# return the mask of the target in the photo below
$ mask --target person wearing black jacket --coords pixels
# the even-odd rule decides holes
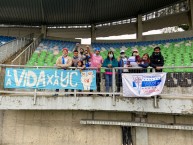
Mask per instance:
[[[156,69],[154,70],[157,72],[162,72],[162,70],[163,69],[159,68],[164,66],[164,58],[161,53],[160,50],[161,50],[160,47],[156,47],[155,46],[154,51],[151,56],[150,59],[150,66]]]

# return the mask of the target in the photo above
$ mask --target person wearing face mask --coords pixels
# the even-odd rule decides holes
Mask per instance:
[[[138,66],[139,66],[143,68],[145,68],[141,71],[144,73],[148,71],[147,70],[146,68],[149,66],[150,62],[150,59],[148,54],[146,52],[142,57],[142,59],[138,62]]]
[[[157,72],[162,72],[162,70],[163,69],[159,68],[164,66],[164,57],[162,56],[160,47],[156,47],[155,46],[154,51],[150,57],[150,63],[151,61],[150,66],[156,69],[154,70]]]
[[[99,68],[97,69],[96,80],[97,88],[97,92],[100,92],[100,86],[101,78],[100,69],[102,65],[103,61],[102,55],[101,57],[100,54],[100,48],[95,48],[94,51],[95,49],[95,53],[92,53],[89,46],[87,46],[87,51],[90,56],[90,63],[91,61],[90,67]],[[98,96],[102,96],[101,94]]]
[[[113,67],[118,67],[118,61],[115,59],[113,51],[109,51],[108,54],[107,58],[105,59],[103,65],[101,66],[106,67],[110,68],[111,69],[106,69],[105,76],[105,80],[106,92],[109,92],[110,91],[110,87],[112,87],[112,73],[113,75],[112,70]]]
[[[139,53],[137,49],[133,49],[132,56],[128,58],[128,62],[129,66],[134,67],[138,67],[138,62],[140,61],[140,57]],[[129,73],[136,73],[141,72],[139,70],[135,69],[132,70],[131,68],[129,71]]]
[[[128,59],[126,55],[125,56],[125,52],[126,51],[122,50],[120,52],[120,57],[118,59],[118,67],[129,67],[128,63]],[[122,73],[127,73],[128,71],[128,69],[118,69],[118,74],[116,76],[116,82],[117,88],[117,92],[120,92],[120,88],[122,85]]]
[[[56,66],[65,70],[69,67],[73,66],[72,65],[72,58],[68,56],[68,48],[63,48],[63,55],[58,58],[56,62]],[[56,89],[56,92],[59,92],[59,89]],[[58,96],[58,94],[53,95],[56,96]],[[68,90],[65,89],[66,93]]]

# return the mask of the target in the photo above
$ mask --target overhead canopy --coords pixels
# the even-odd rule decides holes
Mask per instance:
[[[23,25],[71,25],[94,24],[98,23],[109,22],[135,17],[139,14],[143,14],[175,3],[180,0],[0,0],[0,24]]]

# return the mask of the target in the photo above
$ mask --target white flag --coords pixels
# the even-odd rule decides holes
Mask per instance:
[[[166,73],[124,73],[122,74],[123,92],[123,96],[128,97],[149,97],[153,96],[158,95],[162,92],[166,78]]]

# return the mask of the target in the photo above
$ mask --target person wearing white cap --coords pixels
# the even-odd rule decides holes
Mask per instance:
[[[129,67],[128,64],[128,59],[126,55],[125,56],[125,52],[126,51],[122,50],[120,52],[120,57],[118,59],[118,67]],[[120,88],[122,85],[122,73],[124,73],[128,72],[128,69],[119,69],[118,72],[116,79],[117,91],[118,92],[120,92]]]

